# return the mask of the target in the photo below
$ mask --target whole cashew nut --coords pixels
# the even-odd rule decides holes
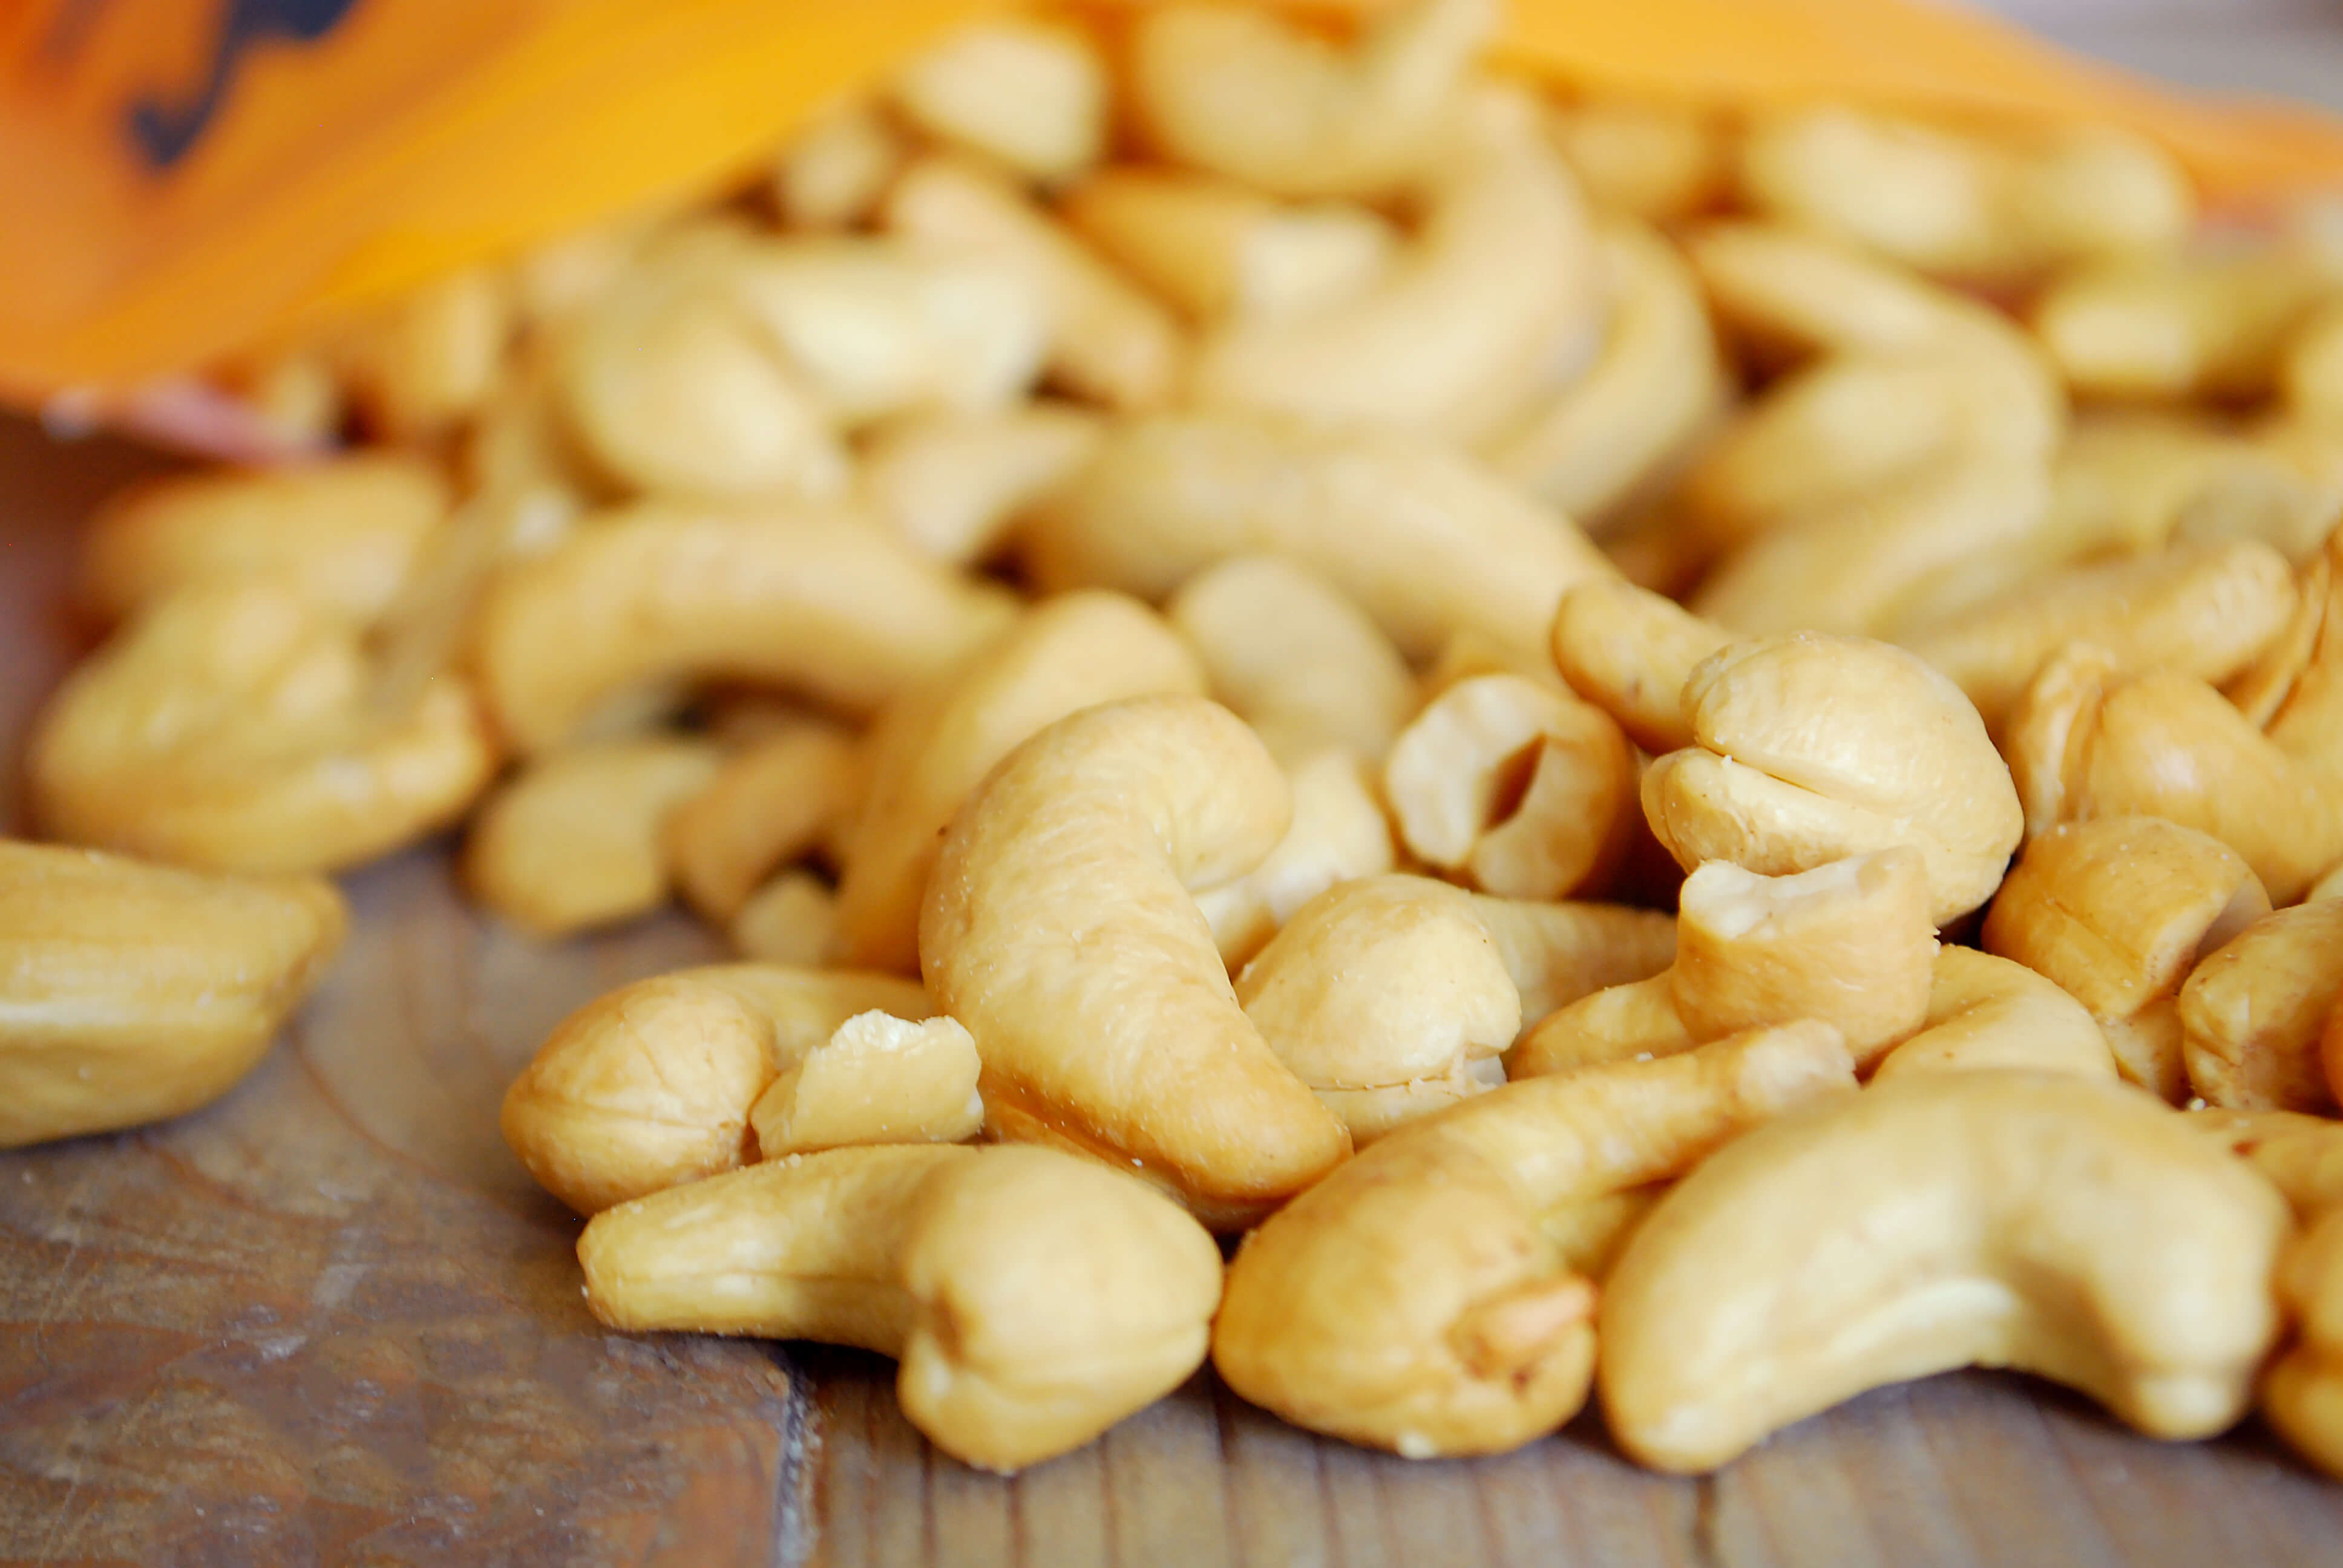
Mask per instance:
[[[1268,853],[1283,832],[1291,805],[1284,779],[1249,729],[1228,711],[1195,698],[1157,696],[1083,709],[1044,729],[1003,759],[957,816],[929,882],[919,941],[922,970],[938,1004],[974,1034],[985,1067],[981,1089],[992,1131],[1010,1140],[1057,1143],[1138,1171],[1176,1195],[1212,1226],[1240,1226],[1315,1181],[1350,1152],[1344,1128],[1273,1054],[1240,1008],[1190,887],[1223,881]]]
[[[944,1451],[977,1467],[1008,1473],[1075,1448],[1172,1390],[1203,1362],[1221,1285],[1220,1255],[1210,1236],[1175,1205],[1121,1172],[1046,1149],[921,1145],[847,1149],[776,1161],[657,1193],[596,1216],[578,1243],[589,1305],[603,1322],[626,1331],[681,1330],[820,1341],[870,1349],[900,1361],[896,1391],[906,1416]]]
[[[2147,1434],[2172,1440],[2212,1435],[2245,1413],[2256,1372],[2280,1327],[2269,1281],[2290,1223],[2284,1202],[2267,1182],[2136,1088],[2031,1072],[1921,1073],[1768,1125],[1730,1145],[1668,1192],[1632,1240],[1608,1280],[1599,1321],[1601,1399],[1614,1437],[1636,1462],[1670,1472],[1708,1471],[1727,1462],[1775,1431],[1874,1387],[1969,1365],[2010,1366],[2082,1390]]]
[[[1109,70],[1095,44],[1078,29],[1030,19],[1010,18],[960,26],[896,69],[892,97],[907,118],[930,136],[997,159],[1027,177],[1042,182],[1063,181],[1099,161],[1105,152],[1110,94]]]
[[[2343,990],[2343,901],[2323,900],[2278,910],[2252,922],[2197,966],[2178,992],[2184,1055],[2191,1086],[2209,1105],[2251,1111],[2284,1110],[2334,1114],[2338,1105],[2321,1058],[2322,1033]]]
[[[1928,1008],[1922,1028],[1880,1059],[1873,1076],[1874,1083],[1913,1073],[2014,1069],[2102,1081],[2117,1079],[2117,1064],[2107,1041],[2090,1014],[2059,986],[2023,964],[1969,949],[1946,946],[1936,953]]]
[[[1664,1060],[1615,1063],[1564,1077],[1509,1085],[1391,1133],[1303,1194],[1247,1238],[1231,1268],[1212,1343],[1215,1368],[1237,1393],[1305,1428],[1413,1458],[1505,1452],[1558,1427],[1584,1404],[1594,1357],[1594,1289],[1551,1239],[1581,1210],[1683,1171],[1738,1133],[1790,1108],[1853,1094],[1851,1066],[1834,1030],[1808,1022],[1751,1032]]]

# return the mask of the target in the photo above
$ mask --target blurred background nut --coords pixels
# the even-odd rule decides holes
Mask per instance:
[[[2329,1474],[2343,1475],[2343,1211],[2329,1211],[2292,1244],[2278,1271],[2278,1293],[2288,1311],[2298,1320],[2298,1340],[2271,1367],[2262,1388],[2262,1412],[2295,1449]]]
[[[279,1027],[316,985],[341,942],[348,921],[345,903],[331,884],[315,877],[235,878],[180,870],[98,852],[0,839],[0,1149],[137,1125],[193,1111],[226,1092],[260,1060]]]
[[[2079,266],[2057,280],[2036,303],[2032,316],[2035,331],[2072,387],[2081,394],[2114,398],[2176,400],[2193,397],[2243,397],[2268,391],[2277,377],[2283,346],[2330,286],[2309,256],[2271,247],[2225,255],[2171,250],[2108,259]]]
[[[866,765],[856,738],[840,727],[805,718],[725,755],[702,783],[674,806],[664,818],[664,846],[677,888],[694,910],[719,925],[732,920],[769,879],[817,849],[843,840],[863,798]]]
[[[736,951],[744,959],[792,967],[819,967],[836,941],[835,894],[828,884],[809,870],[785,870],[751,894],[727,925],[726,933]]]
[[[2299,1220],[2308,1222],[2343,1200],[2343,1121],[2299,1112],[2206,1108],[2191,1111],[2186,1118],[2191,1129],[2214,1141],[2249,1163],[2286,1197]]]
[[[994,556],[1019,516],[1075,474],[1095,448],[1103,425],[1095,414],[1070,404],[1037,401],[1001,410],[950,411],[910,416],[880,427],[860,451],[861,489],[881,519],[911,544],[941,560],[971,567]]]
[[[1046,183],[1065,180],[1097,162],[1105,152],[1110,86],[1106,63],[1088,37],[1071,28],[1015,18],[963,26],[896,68],[891,96],[898,108],[918,129],[961,147],[992,156],[1029,178]]]
[[[2058,826],[2033,839],[2009,872],[1983,925],[1985,950],[2024,964],[2056,983],[2092,1012],[2125,1078],[2177,1105],[2192,1094],[2182,1050],[2177,993],[2200,960],[2270,910],[2268,897],[2241,856],[2201,832],[2155,817],[2120,817]]]
[[[737,964],[687,970],[624,986],[578,1010],[555,1029],[504,1097],[499,1126],[509,1148],[542,1187],[581,1215],[738,1166],[758,1157],[750,1109],[781,1072],[830,1039],[849,1018],[878,1009],[900,1018],[924,1019],[931,1010],[918,984],[889,976]]]
[[[1220,1255],[1210,1236],[1175,1205],[1126,1174],[1051,1150],[922,1145],[846,1149],[779,1161],[670,1190],[597,1215],[578,1244],[590,1307],[606,1324],[626,1331],[685,1330],[846,1343],[899,1358],[898,1396],[906,1416],[945,1452],[981,1468],[1010,1472],[1080,1446],[1182,1382],[1203,1360],[1221,1284]]]
[[[1594,207],[1604,213],[1624,215],[1652,223],[1671,223],[1698,215],[1722,196],[1730,176],[1732,136],[1719,117],[1697,108],[1628,96],[1590,93],[1555,106],[1549,119],[1549,132]]]
[[[2333,1115],[2338,1103],[2326,1075],[2320,1051],[2321,1033],[2343,988],[2343,902],[2324,900],[2279,910],[2252,922],[2196,968],[2180,990],[2179,1012],[2188,1080],[2197,1095],[2213,1106],[2252,1111],[2286,1110]]]

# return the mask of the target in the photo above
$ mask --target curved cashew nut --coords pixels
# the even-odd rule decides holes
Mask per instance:
[[[1723,409],[1728,390],[1719,348],[1696,278],[1670,242],[1644,226],[1614,222],[1601,226],[1596,239],[1612,303],[1606,334],[1595,361],[1585,372],[1482,448],[1494,471],[1593,528],[1612,516],[1671,465]]]
[[[2330,1211],[2316,1221],[2289,1249],[2278,1271],[2278,1294],[2287,1310],[2300,1321],[2298,1342],[2282,1355],[2268,1373],[2262,1391],[2262,1412],[2292,1446],[2330,1474],[2343,1475],[2343,1211]]]
[[[1453,151],[1428,178],[1425,217],[1415,238],[1356,297],[1308,312],[1229,320],[1210,332],[1200,346],[1189,392],[1198,407],[1400,427],[1469,442],[1490,435],[1535,397],[1559,343],[1591,332],[1595,308],[1596,256],[1582,203],[1564,165],[1541,136],[1530,105],[1501,95],[1475,103]]]
[[[1241,1225],[1319,1179],[1350,1151],[1342,1126],[1277,1059],[1240,1009],[1190,887],[1224,881],[1269,852],[1283,832],[1291,805],[1283,777],[1241,719],[1200,699],[1160,696],[1084,709],[1043,729],[1005,758],[958,814],[929,883],[918,942],[923,972],[940,1005],[974,1034],[985,1066],[981,1089],[993,1131],[1011,1140],[1059,1143],[1137,1171],[1177,1195],[1211,1225]]]
[[[920,416],[881,428],[861,453],[860,481],[875,510],[889,526],[921,550],[942,560],[967,566],[993,555],[1020,514],[1075,475],[1098,446],[1101,426],[1096,415],[1071,405],[1037,401],[1000,411]]]
[[[2247,1110],[2286,1110],[2334,1114],[2338,1104],[2322,1061],[2322,1032],[2343,991],[2343,901],[2325,900],[2284,909],[2252,922],[2196,968],[2179,990],[2179,1012],[2188,1078],[2195,1093],[2214,1106]]]
[[[447,520],[451,487],[435,465],[409,454],[368,453],[307,467],[172,477],[137,486],[110,498],[84,531],[78,592],[82,602],[106,621],[119,619],[190,583],[271,576],[358,619],[370,619],[390,607],[431,540]]]
[[[829,1040],[850,1017],[875,1010],[909,1019],[926,1018],[931,1010],[920,985],[894,977],[736,963],[684,970],[624,986],[578,1009],[558,1025],[504,1096],[499,1124],[508,1145],[542,1187],[580,1214],[588,1214],[651,1192],[732,1169],[757,1157],[750,1110],[776,1077]]]
[[[1520,996],[1522,1024],[1531,1027],[1565,1005],[1606,988],[1624,986],[1662,973],[1673,963],[1676,950],[1675,920],[1664,912],[1609,904],[1509,900],[1472,894],[1472,910],[1487,930]]]
[[[1209,676],[1213,695],[1251,724],[1272,753],[1290,765],[1329,746],[1344,746],[1370,763],[1380,761],[1416,707],[1415,681],[1397,649],[1360,608],[1315,572],[1292,561],[1272,556],[1232,557],[1191,578],[1167,603],[1165,616],[1193,647]]]
[[[1801,634],[1733,644],[1697,666],[1684,690],[1684,711],[1698,746],[1657,759],[1644,776],[1643,800],[1654,834],[1685,869],[1718,859],[1775,876],[1897,843],[1917,847],[1927,862],[1934,920],[1940,925],[1982,904],[1996,887],[2026,824],[2008,768],[1996,754],[1974,708],[1947,679],[1908,652],[1865,639]]]
[[[1676,223],[1715,205],[1728,183],[1733,142],[1719,117],[1702,109],[1634,96],[1589,95],[1555,106],[1549,119],[1550,133],[1596,208],[1653,224]]]
[[[2107,1081],[2117,1078],[2117,1065],[2106,1037],[2083,1006],[2056,984],[2021,963],[1965,948],[1945,947],[1936,955],[1928,1007],[1922,1028],[1880,1059],[1872,1081],[1915,1073],[2013,1069]]]
[[[1618,726],[1596,707],[1559,689],[1512,674],[1491,674],[1462,679],[1427,705],[1393,745],[1383,769],[1384,792],[1406,847],[1428,864],[1466,874],[1481,890],[1509,897],[1555,899],[1605,878],[1624,854],[1635,819],[1636,757]]]
[[[1048,1150],[928,1145],[846,1149],[761,1165],[653,1195],[594,1217],[578,1243],[589,1305],[605,1323],[626,1331],[688,1330],[850,1344],[899,1358],[898,1397],[907,1417],[942,1450],[977,1467],[1007,1473],[1078,1447],[1173,1389],[1202,1362],[1221,1283],[1220,1255],[1210,1236],[1175,1206],[1129,1176]]]
[[[1452,133],[1463,106],[1467,71],[1497,25],[1497,7],[1488,0],[1420,0],[1394,10],[1347,50],[1337,50],[1271,13],[1251,6],[1201,2],[1154,7],[1142,14],[1130,41],[1134,106],[1150,139],[1171,158],[1283,196],[1384,196],[1423,171]]]
[[[1332,431],[1231,416],[1194,415],[1126,421],[1109,432],[1091,467],[1037,511],[1023,531],[1031,567],[1044,591],[1100,584],[1160,600],[1211,564],[1244,553],[1281,555],[1310,568],[1357,602],[1407,656],[1429,658],[1453,632],[1472,627],[1520,648],[1540,648],[1561,595],[1577,582],[1616,573],[1571,522],[1493,479],[1475,463],[1443,447],[1396,435]]]
[[[1569,1076],[1508,1085],[1390,1134],[1331,1175],[1248,1236],[1231,1268],[1212,1343],[1215,1367],[1238,1394],[1305,1428],[1415,1458],[1508,1451],[1561,1425],[1584,1404],[1594,1356],[1592,1284],[1563,1255],[1553,1238],[1580,1209],[1679,1173],[1743,1131],[1790,1108],[1854,1092],[1848,1057],[1829,1026],[1810,1022],[1746,1034],[1664,1060],[1612,1064]]]
[[[261,581],[190,586],[156,604],[73,673],[48,702],[31,741],[29,769],[35,813],[49,835],[211,869],[260,872],[331,869],[363,862],[421,837],[461,815],[494,771],[494,754],[476,705],[463,683],[444,674],[428,679],[412,702],[395,708],[377,703],[359,628],[323,605],[283,585]]]
[[[840,729],[815,720],[790,724],[725,758],[701,787],[665,818],[665,847],[678,889],[695,910],[719,925],[733,920],[772,875],[839,835],[862,800],[866,778],[865,757],[855,738]]]
[[[1383,875],[1338,884],[1303,905],[1235,980],[1237,999],[1269,1046],[1344,1122],[1356,1147],[1363,1148],[1403,1122],[1503,1082],[1499,1056],[1520,1030],[1521,998],[1488,930],[1463,893],[1443,883],[1413,876]]]
[[[1923,862],[1915,849],[1897,848],[1772,879],[1720,861],[1702,865],[1684,881],[1678,902],[1676,955],[1671,968],[1649,978],[1594,993],[1556,1011],[1530,1031],[1507,1057],[1508,1075],[1517,1080],[1644,1055],[1665,1056],[1740,1030],[1813,1019],[1832,1024],[1858,1067],[1867,1068],[1921,1025],[1929,1005],[1937,950]]]
[[[525,754],[557,745],[611,698],[660,679],[721,675],[787,684],[850,712],[867,712],[908,686],[949,668],[1010,621],[1015,602],[1006,592],[964,578],[853,514],[808,508],[736,515],[645,502],[590,527],[541,556],[516,563],[494,582],[478,615],[477,660],[485,692],[505,734]],[[617,634],[580,638],[579,626],[610,626]]]
[[[2250,538],[2279,547],[2291,559],[2315,548],[2333,524],[2332,508],[2285,453],[2238,434],[2206,416],[2156,409],[2100,410],[2077,420],[2053,467],[2053,513],[2039,550],[2042,561],[2081,561],[2107,554],[2144,554],[2175,540],[2210,542]]]
[[[1594,579],[1574,586],[1564,598],[1552,628],[1552,654],[1565,681],[1579,695],[1610,714],[1639,746],[1656,755],[1694,745],[1681,698],[1694,669],[1734,639],[1725,628],[1691,614],[1665,597],[1621,579]]]
[[[1953,679],[1975,703],[1990,729],[1998,729],[2043,664],[2068,642],[2086,641],[2104,648],[2127,669],[2164,666],[2217,685],[2242,672],[2284,628],[2298,599],[2291,568],[2283,557],[2264,543],[2177,544],[2154,556],[2088,564],[2036,578],[1963,611],[1899,633],[1897,639]]]
[[[734,950],[744,959],[783,966],[815,967],[823,961],[836,942],[835,895],[828,883],[810,871],[798,869],[783,871],[754,892],[728,923],[725,931]]]
[[[1070,178],[1099,161],[1105,152],[1110,92],[1108,68],[1092,39],[1072,27],[1018,17],[962,25],[897,68],[891,97],[907,118],[930,136],[997,159],[1029,178],[1046,183]]]
[[[1161,692],[1202,694],[1204,678],[1184,644],[1151,610],[1119,594],[1092,592],[1064,595],[1037,607],[959,668],[899,700],[883,714],[867,744],[870,774],[864,803],[843,848],[835,952],[846,963],[907,972],[916,970],[920,904],[947,827],[988,771],[1020,744],[1062,717],[1099,703]]]
[[[1290,827],[1272,852],[1244,875],[1197,892],[1196,900],[1232,972],[1251,958],[1308,901],[1338,884],[1393,871],[1397,859],[1391,827],[1370,767],[1347,748],[1324,749],[1286,767],[1293,803]]]
[[[2275,905],[2290,904],[2343,852],[2343,810],[2321,775],[2282,750],[2208,685],[2169,670],[2127,676],[2113,655],[2087,644],[2073,644],[2043,666],[2009,717],[2004,744],[2031,833],[2038,835],[2061,823],[2118,816],[2156,816],[2203,831],[2237,850],[2259,878]]]
[[[283,1020],[309,993],[344,938],[348,916],[333,885],[313,877],[239,879],[154,866],[103,853],[0,839],[0,1069],[10,1091],[0,1109],[0,1149],[127,1127],[184,1113],[217,1099],[257,1064]]]
[[[2035,332],[2069,384],[2080,394],[2114,398],[2183,399],[2194,397],[2249,397],[2271,389],[2288,338],[2328,291],[2329,284],[2310,257],[2277,247],[2241,255],[2214,257],[2177,251],[2107,259],[2077,268],[2057,280],[2034,305]]]
[[[584,745],[548,754],[491,794],[472,824],[462,855],[463,883],[474,897],[525,931],[550,938],[646,915],[662,906],[669,894],[672,857],[666,845],[670,816],[717,777],[720,764],[718,748],[703,739],[680,736],[646,736]]]
[[[2006,879],[1983,923],[1982,942],[1986,951],[2023,963],[2073,996],[2094,1016],[2125,1077],[2177,1104],[2191,1093],[2182,1052],[2177,995],[2199,960],[2269,911],[2268,897],[2241,856],[2203,833],[2155,817],[2119,817],[2055,827],[2029,843]]]
[[[1674,1473],[1714,1470],[1776,1430],[1879,1385],[1970,1365],[2011,1366],[2080,1389],[2152,1437],[2210,1436],[2245,1412],[2256,1371],[2279,1328],[2268,1282],[2290,1221],[2276,1191],[2150,1097],[2127,1086],[2031,1072],[1922,1073],[1771,1124],[1726,1147],[1661,1200],[1607,1280],[1599,1322],[1601,1399],[1614,1437],[1636,1462]]]

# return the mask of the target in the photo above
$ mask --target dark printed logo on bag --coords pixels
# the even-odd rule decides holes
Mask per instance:
[[[203,78],[189,94],[170,98],[159,94],[141,97],[128,108],[126,130],[149,164],[159,171],[172,167],[192,149],[227,98],[247,51],[269,43],[315,44],[330,34],[355,7],[357,0],[227,0]]]

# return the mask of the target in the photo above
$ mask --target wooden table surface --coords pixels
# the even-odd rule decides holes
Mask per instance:
[[[931,1452],[895,1411],[888,1363],[851,1352],[675,1336],[608,1335],[585,1312],[572,1250],[579,1223],[530,1185],[495,1131],[500,1091],[558,1017],[612,985],[715,955],[706,934],[673,917],[597,941],[534,945],[469,910],[452,892],[445,845],[431,845],[350,877],[355,933],[327,982],[258,1071],[219,1104],[168,1125],[0,1155],[0,1563],[689,1565],[966,1563],[1766,1565],[2300,1564],[2343,1562],[2343,1488],[2313,1477],[2256,1430],[2187,1449],[2132,1437],[2078,1399],[2019,1378],[1966,1374],[1877,1392],[1784,1434],[1715,1478],[1661,1479],[1620,1462],[1592,1419],[1503,1459],[1412,1463],[1310,1438],[1243,1406],[1206,1375],[1086,1450],[1007,1481],[974,1473]],[[55,448],[25,425],[0,420],[0,739],[13,760],[33,709],[75,652],[61,598],[74,523],[106,487],[155,461],[108,444]],[[0,775],[0,816],[14,807],[15,767]]]

